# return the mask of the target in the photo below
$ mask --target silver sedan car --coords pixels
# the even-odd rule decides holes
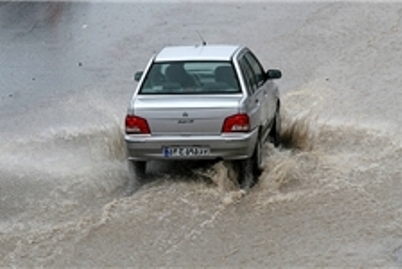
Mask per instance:
[[[236,167],[240,186],[246,188],[253,184],[262,166],[262,145],[268,140],[278,146],[281,125],[280,118],[280,101],[278,88],[273,80],[281,77],[281,73],[278,69],[265,71],[256,57],[247,47],[235,45],[199,45],[195,46],[186,46],[166,47],[151,58],[144,72],[135,73],[135,80],[139,82],[130,103],[125,121],[125,140],[127,148],[130,173],[137,182],[141,182],[145,175],[147,162],[153,160],[224,160],[234,162]]]

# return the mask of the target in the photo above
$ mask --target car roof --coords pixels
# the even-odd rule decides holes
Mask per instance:
[[[154,62],[177,61],[206,61],[210,60],[225,61],[229,61],[238,50],[243,47],[239,45],[197,45],[195,46],[171,46],[163,48],[155,57]]]

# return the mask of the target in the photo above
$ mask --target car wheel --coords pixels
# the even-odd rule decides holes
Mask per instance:
[[[254,181],[254,177],[252,159],[250,158],[248,159],[238,161],[235,163],[235,167],[237,167],[238,171],[237,170],[238,178],[238,183],[240,188],[246,190],[252,187]]]
[[[130,178],[131,182],[136,183],[135,185],[139,184],[141,185],[144,183],[146,171],[146,162],[144,161],[133,161],[129,160],[128,162],[129,168]]]
[[[252,161],[253,167],[253,171],[254,175],[258,177],[259,176],[261,175],[261,172],[263,168],[263,161],[262,150],[263,144],[261,140],[259,139],[257,142],[257,144],[253,154],[254,161]]]
[[[281,141],[280,141],[281,123],[280,111],[280,107],[278,106],[276,111],[275,113],[274,122],[270,132],[270,138],[275,147],[277,147],[279,146]]]
[[[246,190],[252,187],[256,184],[258,178],[261,174],[262,168],[262,143],[260,139],[259,139],[256,146],[253,154],[250,158],[243,160],[238,161],[235,165],[238,169],[238,183],[240,188]]]

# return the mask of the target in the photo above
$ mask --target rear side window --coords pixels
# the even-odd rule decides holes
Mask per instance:
[[[253,94],[257,88],[256,82],[254,78],[254,74],[250,65],[247,61],[245,57],[243,56],[239,61],[240,66],[247,89],[247,90],[249,94]]]
[[[254,79],[257,86],[258,87],[260,87],[265,81],[265,74],[263,69],[261,65],[257,59],[251,52],[247,52],[245,55],[245,57],[247,61],[250,65],[253,71],[254,75]]]
[[[169,62],[153,63],[148,73],[140,90],[139,94],[227,94],[240,93],[239,83],[235,71],[231,62],[227,61],[214,61],[208,62],[202,61],[194,61],[192,62]]]

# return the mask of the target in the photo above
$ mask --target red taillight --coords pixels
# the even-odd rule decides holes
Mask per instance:
[[[125,121],[125,126],[126,134],[148,134],[150,133],[150,129],[148,123],[146,119],[133,115],[127,115]]]
[[[250,129],[249,118],[247,114],[236,114],[226,118],[223,124],[222,131],[223,133],[238,132],[246,132],[250,131]]]

